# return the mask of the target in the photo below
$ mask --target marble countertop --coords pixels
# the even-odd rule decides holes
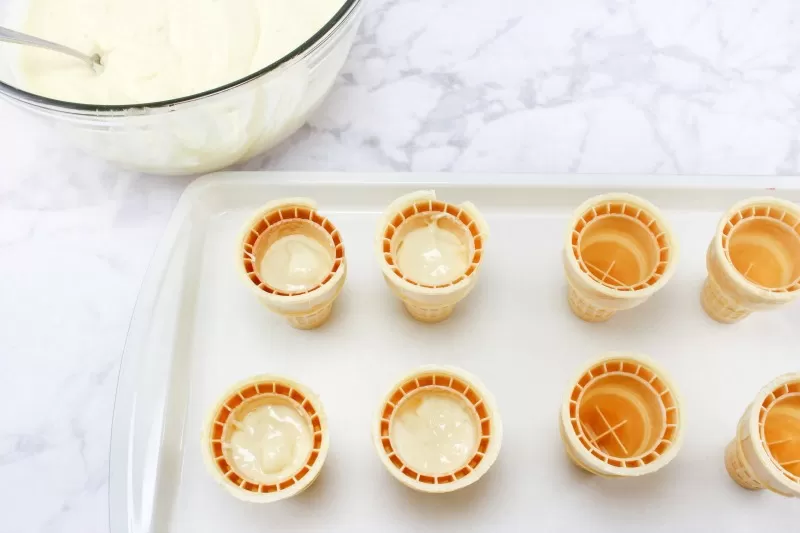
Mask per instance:
[[[327,170],[732,174],[800,174],[800,3],[790,0],[644,0],[634,1],[594,0],[369,0],[360,35],[332,94],[304,128],[272,153],[240,166],[246,169]],[[120,356],[136,295],[149,259],[175,203],[190,179],[139,175],[117,169],[79,153],[30,118],[4,104],[0,108],[0,398],[0,529],[11,533],[32,531],[90,533],[107,531],[107,457],[113,401]]]

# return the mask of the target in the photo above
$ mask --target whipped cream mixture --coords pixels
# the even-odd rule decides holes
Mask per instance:
[[[416,394],[401,404],[392,422],[390,438],[398,454],[407,465],[423,474],[438,475],[449,473],[459,469],[471,459],[477,449],[478,435],[475,419],[462,399],[455,395],[444,391],[427,391]]]
[[[320,243],[314,239],[301,234],[293,234],[279,239],[268,247],[259,266],[259,275],[264,282],[273,288],[289,292],[296,292],[310,289],[321,283],[331,269],[333,261],[327,249]]]
[[[418,283],[429,285],[440,285],[448,283],[456,279],[464,273],[469,265],[469,250],[455,234],[441,227],[439,223],[446,215],[430,215],[426,225],[415,229],[406,234],[400,243],[396,252],[398,267],[406,277]]]
[[[229,445],[232,450],[232,457],[236,470],[252,481],[265,484],[274,484],[291,477],[299,471],[306,462],[312,449],[313,441],[309,426],[302,413],[291,405],[277,403],[263,405],[246,414],[242,420],[233,422],[236,428],[231,437]]]
[[[153,102],[182,97],[209,90],[234,81],[265,67],[297,48],[325,25],[343,5],[344,0],[29,0],[28,16],[23,31],[74,48],[87,54],[100,53],[104,66],[96,71],[80,61],[65,55],[30,47],[20,47],[20,69],[24,87],[32,92],[57,99],[92,104],[124,104]]]

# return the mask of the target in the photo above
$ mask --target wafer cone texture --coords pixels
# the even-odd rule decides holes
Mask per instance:
[[[288,198],[270,202],[261,207],[254,217],[244,226],[240,240],[240,255],[237,259],[243,280],[253,291],[261,303],[272,311],[285,317],[292,326],[298,329],[313,329],[325,323],[331,315],[333,304],[340,293],[346,279],[347,267],[342,240],[337,229],[328,219],[317,212],[316,204],[313,200],[305,198]],[[261,280],[258,273],[256,250],[258,240],[269,231],[285,231],[286,224],[303,224],[314,229],[312,233],[325,235],[334,256],[332,270],[320,285],[302,293],[286,293],[270,287]]]
[[[439,322],[448,318],[452,313],[456,305],[472,291],[477,281],[483,254],[483,248],[489,233],[488,225],[473,204],[466,202],[456,205],[437,200],[435,192],[428,190],[414,192],[397,199],[390,204],[378,224],[375,245],[377,257],[385,280],[392,291],[403,303],[410,315],[418,321],[429,323]],[[439,214],[450,217],[455,222],[462,225],[466,234],[471,238],[469,253],[471,263],[465,273],[454,282],[440,286],[425,286],[405,277],[398,267],[394,253],[395,243],[393,237],[405,221],[417,215],[426,213]]]

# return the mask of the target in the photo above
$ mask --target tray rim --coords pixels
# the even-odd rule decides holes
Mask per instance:
[[[234,185],[253,184],[268,186],[308,186],[418,187],[445,187],[555,189],[584,189],[595,188],[646,191],[668,190],[709,191],[713,190],[755,194],[785,191],[800,192],[800,176],[763,176],[608,174],[450,173],[320,172],[222,171],[201,176],[189,184],[181,195],[151,256],[139,287],[121,352],[112,411],[108,468],[108,523],[110,532],[140,533],[132,528],[128,506],[113,497],[120,483],[129,484],[129,478],[117,481],[114,457],[127,460],[132,433],[129,426],[135,412],[131,388],[123,389],[123,378],[132,385],[138,347],[145,337],[138,331],[147,323],[148,311],[156,302],[173,247],[194,206],[209,189]]]
[[[800,175],[752,176],[648,174],[557,174],[505,173],[445,173],[437,172],[419,173],[373,172],[223,171],[200,176],[189,184],[179,199],[176,209],[190,196],[200,194],[203,189],[216,186],[269,180],[265,185],[330,186],[342,185],[385,186],[441,186],[450,187],[465,186],[485,188],[511,187],[565,189],[579,189],[592,187],[647,190],[674,190],[678,189],[695,190],[764,191],[800,191]]]

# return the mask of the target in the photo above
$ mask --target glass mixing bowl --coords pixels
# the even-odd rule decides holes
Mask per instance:
[[[173,100],[135,105],[88,105],[55,100],[27,92],[18,77],[10,51],[15,45],[2,45],[5,61],[0,64],[0,96],[11,103],[44,119],[80,148],[103,159],[144,172],[163,174],[186,174],[210,172],[250,158],[275,146],[298,129],[330,90],[350,50],[363,13],[363,0],[345,0],[344,5],[323,28],[285,57],[244,78],[208,91]],[[24,2],[4,2],[0,16],[3,25],[18,29]]]

